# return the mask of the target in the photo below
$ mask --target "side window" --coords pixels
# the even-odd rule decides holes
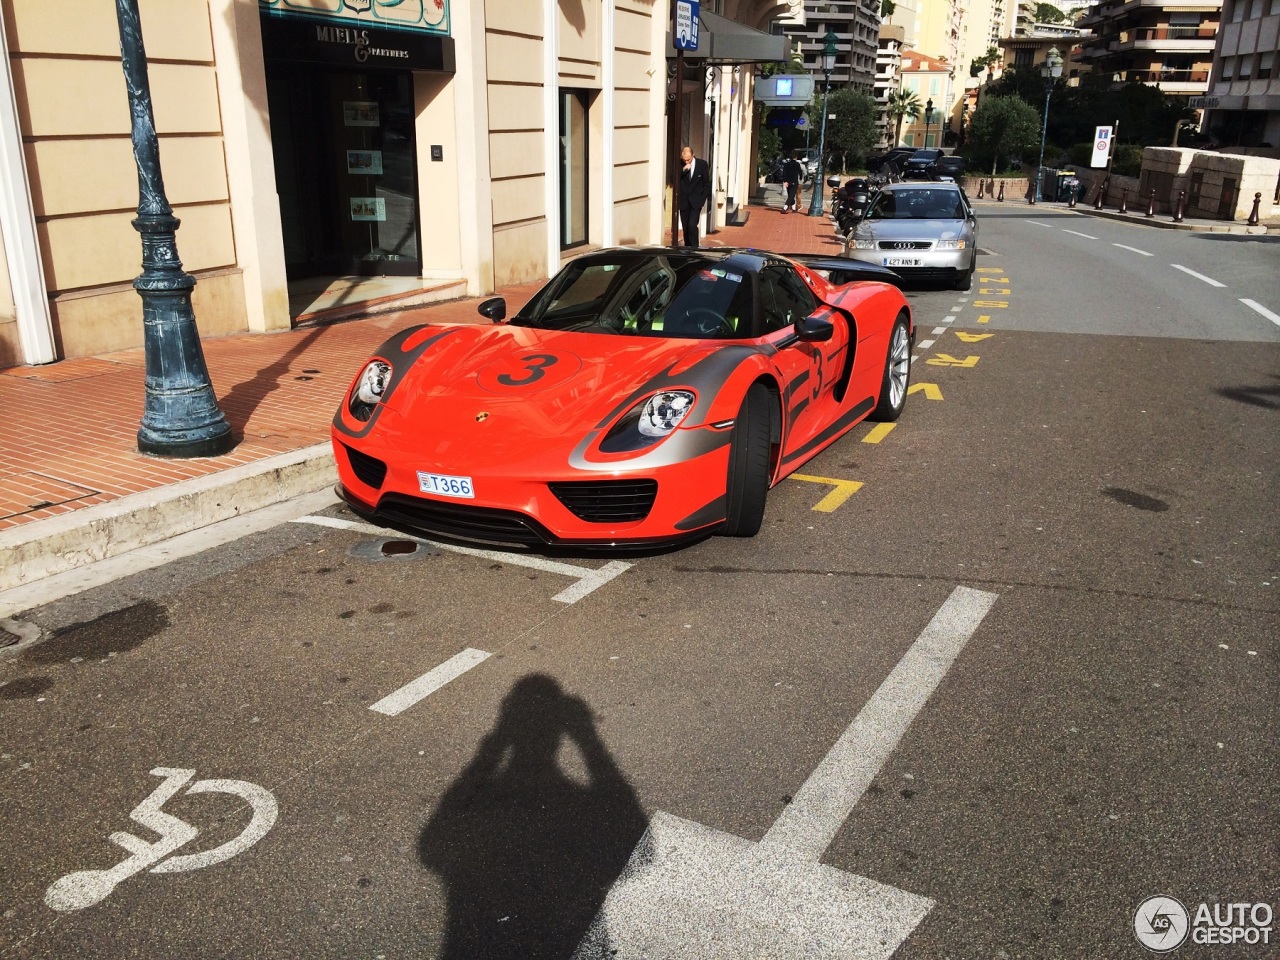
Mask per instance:
[[[762,302],[762,313],[766,332],[773,332],[787,327],[813,312],[817,304],[807,286],[791,268],[782,266],[770,266],[761,271],[760,286]]]

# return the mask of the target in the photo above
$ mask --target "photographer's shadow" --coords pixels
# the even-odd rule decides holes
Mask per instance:
[[[504,699],[498,725],[485,737],[469,765],[447,789],[419,838],[420,862],[440,875],[447,889],[448,911],[441,960],[501,960],[505,958],[569,960],[648,825],[635,793],[600,740],[586,702],[566,694],[552,677],[535,674],[520,679]],[[563,739],[580,752],[590,779],[584,784],[566,775],[556,758]]]

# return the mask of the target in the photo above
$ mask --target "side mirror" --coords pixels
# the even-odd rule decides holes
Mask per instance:
[[[834,176],[827,178],[826,184],[828,187],[835,188],[839,187],[841,185],[841,181],[839,177]]]
[[[828,320],[812,314],[795,322],[794,331],[799,340],[803,342],[821,342],[830,340],[834,332],[834,325]]]
[[[506,318],[506,306],[505,299],[501,297],[495,297],[484,301],[478,305],[477,310],[479,314],[489,319],[494,323],[498,323],[502,321]]]

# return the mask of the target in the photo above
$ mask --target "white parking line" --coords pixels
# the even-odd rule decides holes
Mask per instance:
[[[1152,256],[1154,255],[1146,251],[1119,243],[1114,243],[1111,245],[1148,257]]]
[[[1052,229],[1053,225],[1037,221],[1025,221],[1027,222],[1036,225]]]
[[[947,328],[942,326],[933,328],[932,333],[935,336],[941,335],[946,332]]]
[[[490,653],[472,648],[468,648],[370,706],[370,710],[389,716],[395,716],[411,707],[429,695],[490,657]]]
[[[1063,228],[1063,232],[1079,236],[1087,239],[1096,240],[1100,238],[1093,236],[1076,231]]]
[[[443,550],[569,577],[576,581],[550,599],[571,605],[631,568],[631,564],[619,561],[611,561],[598,568],[584,567],[558,562],[535,556],[479,549],[438,542],[389,530],[366,523],[339,518],[311,515],[292,521],[386,537],[409,539]]]
[[[1171,264],[1172,267],[1211,285],[1218,288],[1222,288],[1227,285],[1197,272],[1179,264]]]
[[[1242,298],[1239,301],[1254,310],[1274,323],[1280,326],[1280,316],[1253,300]]]
[[[950,324],[957,318],[953,315],[949,315],[944,317],[941,323],[946,324]]]
[[[763,845],[781,845],[811,862],[817,862],[859,800],[997,600],[998,594],[957,586],[940,609],[816,769],[803,784],[761,841]]]
[[[921,349],[927,349],[933,346],[936,341],[931,339],[919,342],[918,347]]]

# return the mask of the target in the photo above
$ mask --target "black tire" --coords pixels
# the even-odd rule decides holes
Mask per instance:
[[[767,388],[757,383],[749,389],[735,421],[730,442],[730,458],[727,480],[727,519],[720,532],[723,536],[752,537],[758,532],[762,523],[769,484],[772,398]]]
[[[904,408],[910,379],[911,345],[906,319],[899,317],[890,332],[885,365],[878,404],[869,419],[881,422],[894,422],[899,418]]]
[[[953,289],[960,291],[968,291],[971,289],[973,276],[976,266],[976,255],[966,272],[957,277],[953,285]]]

